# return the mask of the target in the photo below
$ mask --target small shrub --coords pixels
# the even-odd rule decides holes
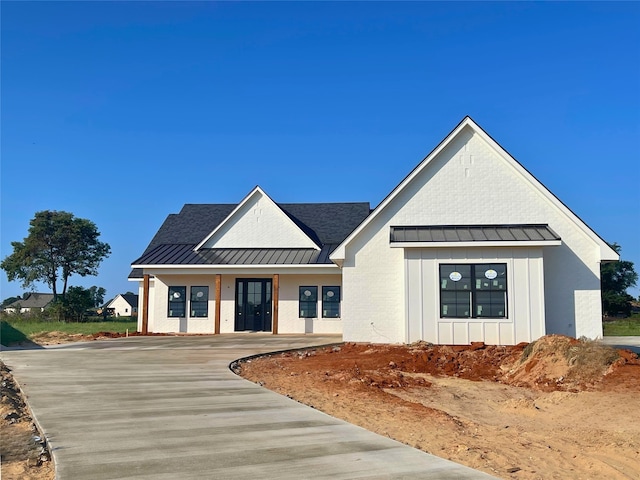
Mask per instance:
[[[524,363],[531,355],[533,352],[536,342],[537,341],[532,341],[534,342],[529,343],[524,349],[521,356],[520,363]]]
[[[587,381],[601,377],[609,366],[619,358],[618,352],[613,348],[603,344],[597,340],[593,340],[581,337],[578,343],[567,346],[564,355],[571,369],[571,376],[575,379]]]

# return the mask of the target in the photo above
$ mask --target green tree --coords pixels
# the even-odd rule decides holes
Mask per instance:
[[[3,308],[8,305],[18,300],[21,300],[21,296],[13,297],[14,296],[4,299],[0,305],[0,308]]]
[[[625,291],[629,288],[637,285],[638,275],[635,271],[633,262],[620,260],[621,261],[606,263],[601,265],[601,284],[603,313],[606,315],[615,315],[621,313],[628,316],[632,307],[630,303],[634,298]],[[615,243],[610,246],[620,255],[621,246]]]
[[[91,307],[97,308],[103,305],[106,292],[106,290],[102,287],[93,286],[88,289],[89,293],[90,292],[93,304],[92,303]]]
[[[110,254],[110,246],[98,240],[99,232],[95,224],[89,220],[77,218],[69,212],[47,210],[36,213],[30,224],[28,235],[22,242],[12,242],[13,252],[0,263],[0,267],[6,272],[9,281],[20,280],[25,288],[37,282],[46,283],[51,289],[56,301],[58,297],[57,282],[62,279],[63,285],[61,295],[65,297],[69,278],[73,273],[82,276],[97,275],[97,269],[102,260]]]
[[[86,311],[94,306],[94,298],[90,290],[82,287],[71,286],[62,302],[64,306],[65,320],[72,319],[78,321],[82,321]]]

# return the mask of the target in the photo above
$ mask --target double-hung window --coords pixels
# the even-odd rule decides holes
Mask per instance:
[[[340,286],[322,286],[322,318],[340,318]]]
[[[191,289],[190,308],[191,312],[191,317],[208,317],[208,304],[209,288],[206,286],[192,286]]]
[[[313,318],[317,317],[317,300],[318,286],[301,286],[299,289],[299,318]]]
[[[169,287],[168,308],[168,317],[184,317],[186,313],[186,286],[175,286]]]
[[[507,318],[507,278],[506,263],[493,263],[491,264],[440,264],[440,313],[442,318]]]

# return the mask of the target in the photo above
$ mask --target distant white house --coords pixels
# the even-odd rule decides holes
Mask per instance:
[[[55,295],[47,293],[26,293],[22,299],[19,299],[4,307],[4,311],[7,313],[21,313],[42,312],[53,300]]]
[[[529,342],[550,333],[597,338],[602,336],[600,277],[600,263],[620,259],[611,247],[468,116],[406,176],[373,211],[367,203],[279,204],[257,186],[238,204],[185,205],[180,213],[169,215],[141,257],[133,261],[129,280],[139,282],[139,293],[144,300],[137,328],[144,332],[224,333],[242,331],[268,331],[274,333],[342,333],[344,341],[388,343],[426,341],[436,344],[466,344],[477,341],[502,345]],[[339,181],[362,181],[362,178],[340,178],[340,172],[329,172]],[[394,158],[388,159],[391,172]]]
[[[106,304],[104,308],[113,309],[113,314],[116,316],[133,316],[137,315],[138,307],[138,295],[134,294],[119,294]]]

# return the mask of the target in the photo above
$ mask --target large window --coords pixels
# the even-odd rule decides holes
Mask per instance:
[[[186,286],[181,286],[175,287],[169,287],[168,310],[168,317],[184,317],[186,313]]]
[[[299,289],[299,318],[313,318],[317,317],[317,298],[318,286],[301,286]]]
[[[209,288],[206,286],[192,286],[191,289],[191,297],[190,301],[191,317],[208,317],[208,304]]]
[[[340,318],[340,286],[322,286],[322,318]]]
[[[507,318],[507,281],[506,264],[440,264],[440,303],[441,317],[458,318]]]

